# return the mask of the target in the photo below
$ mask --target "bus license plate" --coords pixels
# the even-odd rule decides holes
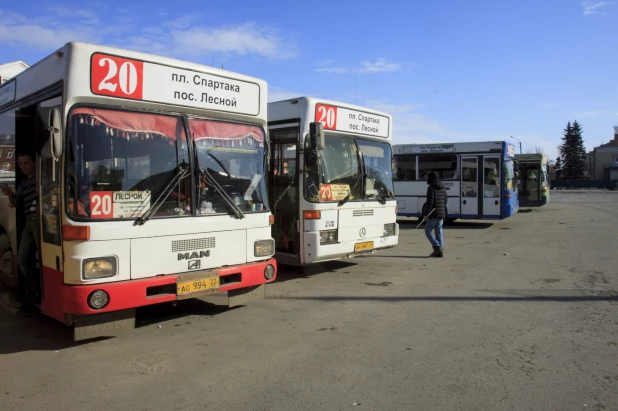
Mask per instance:
[[[177,295],[180,296],[182,295],[218,289],[220,285],[220,280],[218,276],[213,278],[208,278],[196,279],[177,283]]]
[[[358,251],[369,250],[373,249],[374,245],[374,242],[372,241],[370,242],[364,242],[355,244],[354,250],[355,252]]]

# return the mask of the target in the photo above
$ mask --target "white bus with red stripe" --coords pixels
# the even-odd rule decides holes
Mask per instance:
[[[268,103],[268,126],[271,143],[271,166],[269,174],[269,199],[275,218],[273,229],[277,260],[281,263],[300,265],[352,257],[394,247],[398,242],[399,227],[396,221],[396,202],[393,189],[392,172],[392,117],[388,114],[344,103],[306,97]]]
[[[264,285],[275,280],[274,240],[271,235],[272,216],[266,196],[267,143],[267,84],[262,80],[197,64],[125,50],[82,43],[69,43],[0,87],[0,135],[14,135],[16,150],[36,153],[40,235],[40,309],[44,314],[75,327],[75,339],[114,334],[118,328],[134,327],[135,308],[226,291],[230,307],[264,296]],[[16,256],[22,224],[20,210],[8,209],[6,197],[2,195],[3,238]],[[18,170],[13,188],[24,178]],[[11,255],[8,250],[0,250],[0,255]]]

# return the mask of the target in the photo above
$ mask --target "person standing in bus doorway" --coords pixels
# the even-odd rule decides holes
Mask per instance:
[[[429,185],[427,192],[427,199],[423,209],[423,220],[426,224],[425,231],[427,237],[433,247],[433,252],[430,257],[443,257],[444,245],[444,241],[442,229],[444,220],[446,217],[447,194],[443,184],[440,180],[437,172],[433,171],[428,174],[427,184]]]
[[[37,298],[39,293],[38,286],[36,279],[37,275],[34,269],[34,265],[28,259],[29,253],[33,245],[38,253],[39,249],[39,235],[37,211],[38,197],[36,183],[35,163],[33,157],[29,154],[22,153],[18,155],[18,164],[21,171],[26,177],[20,184],[15,193],[7,186],[2,188],[3,193],[9,197],[10,206],[14,207],[20,204],[23,210],[25,219],[25,225],[22,233],[18,251],[18,265],[25,279],[28,291]]]

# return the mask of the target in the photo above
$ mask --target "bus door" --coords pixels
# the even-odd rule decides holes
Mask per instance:
[[[500,157],[496,156],[483,156],[483,193],[482,216],[500,217],[501,213],[501,196],[502,192],[501,187],[501,176]]]
[[[297,165],[297,133],[286,133],[286,129],[275,130],[270,131],[272,154],[270,177],[271,181],[269,193],[269,202],[275,221],[272,234],[275,241],[275,248],[278,255],[277,259],[284,263],[290,258],[294,262],[298,261],[300,247],[299,216],[298,170]]]
[[[522,176],[522,186],[521,191],[522,195],[520,201],[525,205],[540,204],[541,184],[541,174],[539,164],[526,164],[521,168]]]
[[[473,215],[475,216],[479,214],[478,177],[478,157],[461,157],[461,178],[462,182],[461,185],[462,189],[461,196],[461,215]]]
[[[52,149],[49,127],[56,127],[61,131],[61,125],[62,101],[60,96],[40,103],[37,111],[39,116],[36,129],[36,139],[39,147],[37,164],[39,203],[39,225],[40,229],[39,256],[39,261],[41,268],[41,283],[42,311],[49,312],[47,305],[53,301],[54,297],[46,294],[45,290],[51,290],[50,285],[63,283],[63,272],[61,233],[61,215],[62,205],[60,193],[61,169],[62,163],[58,157]],[[54,115],[54,109],[58,110]]]

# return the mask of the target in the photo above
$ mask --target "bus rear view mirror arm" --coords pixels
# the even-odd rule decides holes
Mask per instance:
[[[322,122],[310,122],[310,134],[309,136],[311,149],[316,150],[323,150],[325,145],[325,140],[323,124]]]
[[[60,110],[56,107],[49,111],[48,130],[50,133],[50,137],[51,155],[54,160],[58,161],[58,160],[62,153],[62,134],[63,136],[62,127],[62,123]]]

